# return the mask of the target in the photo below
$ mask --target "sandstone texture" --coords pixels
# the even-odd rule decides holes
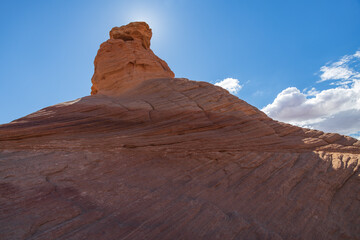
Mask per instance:
[[[173,77],[172,71],[148,49],[151,32],[144,23],[135,23],[136,28],[114,28],[110,34],[111,39],[102,44],[95,62],[96,69],[93,79],[93,95],[48,107],[7,124],[0,125],[0,239],[278,239],[360,239],[360,142],[353,138],[336,134],[301,128],[272,120],[261,111],[212,84]],[[128,63],[138,64],[136,56],[152,59],[147,68],[127,68]],[[131,48],[142,53],[137,55],[127,55]]]
[[[105,42],[101,45],[94,62],[95,70],[92,80],[93,84],[91,90],[92,95],[96,94],[117,95],[135,86],[145,80],[156,78],[170,78],[174,77],[174,73],[170,69],[165,61],[162,60],[154,54],[150,48],[150,40],[152,36],[152,32],[147,23],[143,22],[134,22],[125,26],[119,27],[114,27],[110,32],[110,39]]]

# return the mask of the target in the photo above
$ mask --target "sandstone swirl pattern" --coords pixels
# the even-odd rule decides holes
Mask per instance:
[[[136,27],[127,26],[127,31],[111,32],[112,38],[102,45],[96,58],[92,95],[46,108],[0,127],[0,239],[358,239],[360,235],[360,142],[349,137],[296,127],[273,120],[257,109],[220,88],[207,83],[176,78],[164,62],[154,55],[126,55],[131,47],[149,52],[151,34],[141,34],[141,29],[147,29],[145,23],[135,23]],[[139,65],[138,56],[144,56]],[[142,60],[147,62],[142,68]]]

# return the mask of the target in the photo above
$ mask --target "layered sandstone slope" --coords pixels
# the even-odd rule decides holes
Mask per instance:
[[[149,53],[150,36],[144,23],[134,23],[114,30],[110,33],[111,39],[102,45],[95,61],[96,68],[93,80],[92,95],[46,108],[0,127],[0,239],[357,239],[360,235],[360,142],[349,137],[296,127],[272,120],[259,110],[230,94],[225,90],[207,83],[174,78],[170,69],[151,52],[147,67],[128,68],[129,62],[138,63],[137,58],[127,52],[132,47]],[[113,38],[117,41],[108,51],[103,49]]]

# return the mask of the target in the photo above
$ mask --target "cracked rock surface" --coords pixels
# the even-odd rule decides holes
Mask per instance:
[[[301,128],[272,120],[262,112],[219,87],[207,83],[169,77],[155,77],[151,74],[130,87],[115,94],[104,91],[72,101],[51,106],[7,124],[0,125],[0,239],[352,239],[360,239],[360,142],[353,138],[336,134]],[[116,36],[131,42],[131,30],[125,35],[120,31]]]

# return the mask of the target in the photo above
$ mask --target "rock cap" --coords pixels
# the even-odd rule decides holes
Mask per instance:
[[[149,49],[150,47],[150,40],[152,36],[152,31],[148,24],[145,22],[132,22],[127,25],[112,28],[112,29],[109,34],[110,35],[110,39],[121,39],[125,41],[130,41],[136,39],[140,39],[145,49]]]

